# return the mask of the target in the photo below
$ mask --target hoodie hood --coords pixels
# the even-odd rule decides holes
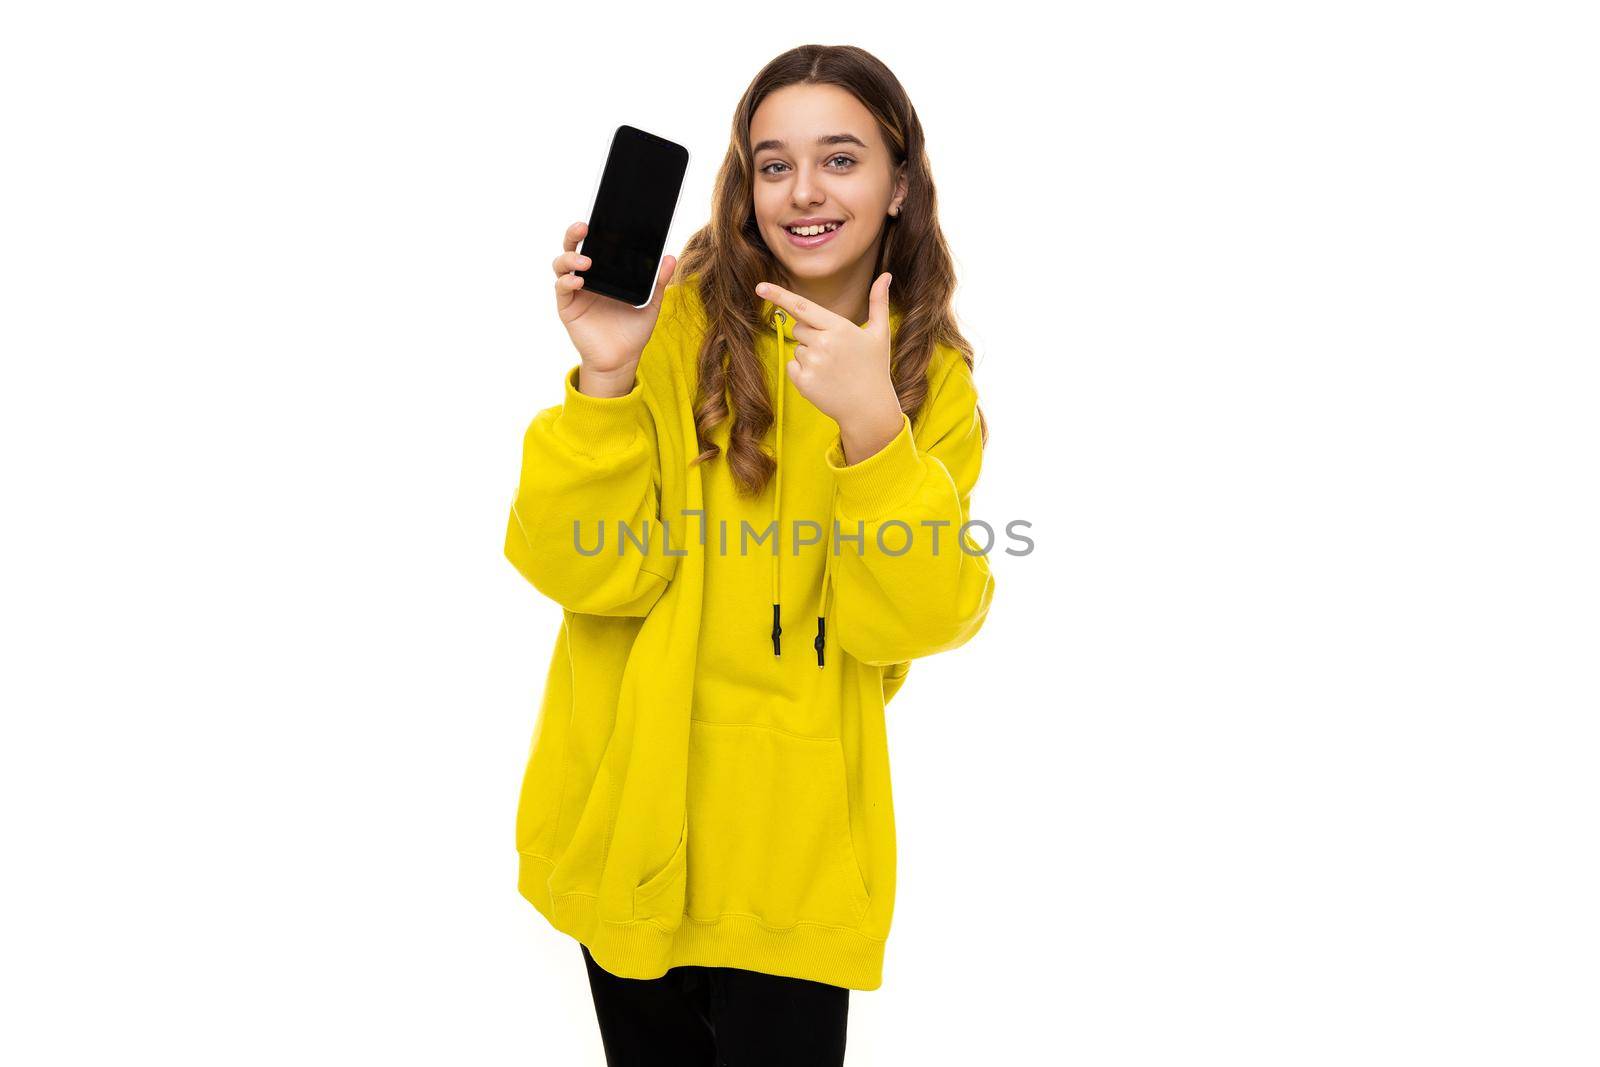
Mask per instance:
[[[782,612],[781,560],[785,549],[780,516],[783,472],[784,401],[788,380],[786,365],[797,342],[793,332],[793,315],[764,298],[761,302],[761,319],[773,332],[776,352],[775,411],[775,434],[774,457],[776,461],[772,499],[772,523],[775,530],[776,548],[771,567],[772,614],[770,635],[775,656],[781,656]],[[834,507],[837,497],[837,488],[825,522],[824,569],[815,633],[812,643],[819,669],[825,665],[826,619],[832,596]],[[890,317],[891,338],[897,335],[902,313],[891,304]]]

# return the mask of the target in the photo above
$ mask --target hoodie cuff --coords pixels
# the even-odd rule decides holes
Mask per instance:
[[[577,387],[581,362],[566,372],[563,407],[554,424],[555,429],[575,450],[590,455],[621,451],[631,444],[642,430],[641,415],[644,409],[642,379],[636,374],[632,391],[619,397],[601,398],[582,393]]]
[[[896,507],[910,500],[916,493],[923,476],[922,464],[912,435],[909,417],[902,411],[902,425],[896,436],[876,453],[855,464],[847,464],[841,439],[837,436],[825,454],[825,461],[834,476],[841,512],[848,517],[871,520],[891,516]]]

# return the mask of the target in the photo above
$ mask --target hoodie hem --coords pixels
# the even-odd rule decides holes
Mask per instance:
[[[886,941],[849,928],[804,922],[782,929],[767,926],[754,916],[728,912],[710,920],[683,916],[675,931],[652,919],[621,922],[603,919],[597,914],[597,898],[584,892],[551,896],[547,882],[555,863],[547,857],[519,852],[519,892],[559,931],[587,946],[596,962],[605,970],[620,977],[647,979],[659,978],[671,967],[692,965],[732,967],[806,979],[863,991],[879,989]]]

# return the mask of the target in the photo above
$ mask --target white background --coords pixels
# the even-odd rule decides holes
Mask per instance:
[[[762,63],[801,42],[858,43],[894,68],[922,116],[991,438],[973,514],[1033,522],[1034,554],[994,557],[998,594],[987,626],[966,648],[919,662],[890,712],[901,883],[882,989],[851,995],[850,1064],[1594,1064],[1600,1056],[1597,423],[1597,39],[1575,4],[1141,4],[1011,7],[480,5],[320,3],[9,4],[0,26],[3,519],[3,1056],[15,1064],[601,1064],[580,952],[515,893],[514,806],[558,615],[500,555],[523,429],[577,360],[554,313],[551,263],[568,223],[583,218],[611,128],[623,120],[688,143],[695,155],[670,248],[704,222],[734,103]]]

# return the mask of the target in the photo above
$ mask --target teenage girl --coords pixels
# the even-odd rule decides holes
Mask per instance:
[[[522,892],[554,925],[579,940],[609,1064],[843,1064],[849,990],[877,988],[894,899],[895,849],[884,712],[915,658],[960,646],[982,626],[995,588],[985,555],[963,529],[987,434],[972,377],[972,350],[953,323],[953,266],[940,230],[921,126],[898,80],[878,59],[855,47],[803,46],[778,56],[757,75],[738,106],[709,224],[661,266],[651,304],[639,309],[583,291],[582,222],[572,224],[554,261],[556,306],[580,360],[566,375],[563,404],[540,412],[525,434],[522,477],[507,530],[506,554],[527,579],[566,609],[517,817]],[[658,520],[656,544],[602,544],[614,526]],[[751,550],[747,530],[780,534]]]

